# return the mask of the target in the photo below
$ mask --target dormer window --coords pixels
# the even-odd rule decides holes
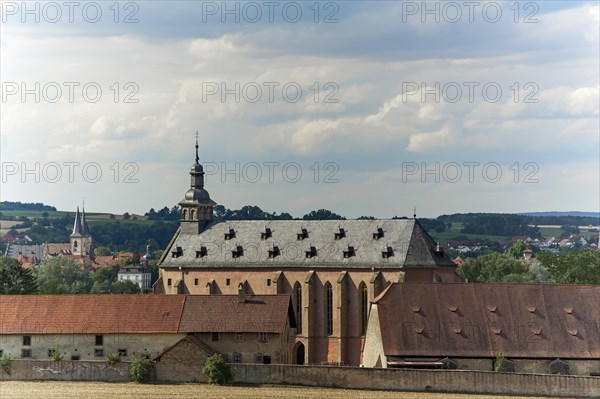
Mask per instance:
[[[201,250],[196,250],[196,258],[201,258],[207,256],[207,248],[205,246],[201,246],[200,249]]]
[[[303,228],[302,228],[300,233],[297,234],[297,238],[298,240],[302,240],[307,239],[309,235],[307,229]]]
[[[269,258],[274,258],[281,254],[278,246],[273,246],[271,250],[270,248],[268,251]]]
[[[338,232],[334,234],[335,240],[340,240],[342,238],[346,237],[346,233],[344,229],[340,227]]]
[[[347,250],[344,250],[343,253],[344,258],[349,258],[355,256],[355,250],[353,246],[348,246]]]
[[[236,237],[235,229],[229,228],[228,233],[227,231],[224,235],[224,239],[227,240],[231,240],[231,239]]]
[[[261,239],[264,240],[265,240],[272,237],[272,233],[271,229],[266,227],[264,232],[261,232]]]
[[[316,247],[312,246],[310,246],[308,251],[305,251],[306,257],[307,258],[311,258],[317,256],[317,251]]]
[[[237,258],[243,256],[243,250],[242,246],[238,245],[232,250],[232,258]]]
[[[375,239],[377,240],[384,237],[384,232],[382,228],[380,227],[378,227],[377,230],[377,232],[373,233],[373,239]]]
[[[394,252],[392,247],[390,246],[386,246],[382,252],[382,258],[386,259],[390,257],[394,256]]]
[[[173,258],[177,258],[183,255],[183,252],[182,247],[178,246],[177,246],[175,250],[172,251],[172,256]]]

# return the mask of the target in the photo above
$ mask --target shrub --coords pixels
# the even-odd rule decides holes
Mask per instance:
[[[11,373],[12,367],[12,362],[15,358],[16,357],[7,354],[3,354],[0,358],[0,364],[2,371],[8,375],[12,374]]]
[[[153,366],[149,359],[143,356],[141,356],[132,362],[129,371],[129,376],[133,378],[136,382],[143,382],[147,381],[150,377],[152,370]]]
[[[495,371],[500,372],[504,372],[505,370],[505,358],[502,352],[498,352],[498,353],[496,357],[495,366]]]
[[[53,361],[60,361],[64,358],[63,357],[61,354],[61,347],[57,344],[51,351],[51,357]]]
[[[203,373],[208,377],[209,383],[214,384],[223,384],[227,382],[231,377],[231,371],[229,366],[221,354],[215,354],[209,357],[208,357],[202,370]]]
[[[107,363],[110,367],[111,366],[121,361],[121,357],[117,354],[112,353],[108,352],[106,357],[107,359]]]

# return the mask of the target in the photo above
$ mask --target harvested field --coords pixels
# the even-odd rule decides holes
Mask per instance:
[[[495,399],[526,399],[525,397],[480,395],[402,392],[390,392],[336,389],[290,386],[214,386],[203,384],[182,384],[178,385],[156,384],[118,383],[84,382],[63,382],[47,381],[33,382],[8,381],[0,383],[0,399],[73,399],[77,398],[96,399],[150,399],[154,398],[185,399],[191,398],[214,399],[268,399],[272,398],[299,399],[313,398],[318,399],[344,399],[348,398],[365,399]],[[535,397],[527,397],[527,399],[535,399]]]

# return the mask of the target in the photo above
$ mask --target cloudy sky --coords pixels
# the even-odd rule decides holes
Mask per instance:
[[[288,2],[114,1],[80,2],[3,2],[0,40],[2,200],[49,203],[62,210],[72,210],[84,200],[89,211],[141,213],[180,202],[189,184],[188,170],[194,159],[194,134],[199,131],[200,157],[207,173],[207,189],[216,202],[232,209],[251,203],[265,210],[299,215],[324,207],[349,217],[411,215],[414,206],[421,217],[459,212],[600,211],[599,51],[599,3],[574,1],[502,2],[430,2],[388,1]]]

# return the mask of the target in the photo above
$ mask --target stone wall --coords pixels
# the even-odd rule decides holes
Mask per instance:
[[[59,361],[13,360],[11,363],[11,371],[9,375],[0,369],[0,380],[54,380],[77,381],[99,381],[118,382],[129,381],[132,379],[128,376],[129,362],[120,362],[110,366],[104,361]]]
[[[399,390],[406,391],[434,391],[488,394],[541,395],[568,397],[581,397],[598,398],[600,391],[600,377],[502,373],[480,371],[379,369],[346,367],[300,366],[265,365],[232,365],[233,382],[255,384],[290,384],[361,389]]]
[[[598,398],[600,391],[600,377],[485,372],[485,371],[379,369],[347,367],[273,365],[245,364],[232,364],[233,383],[262,384],[285,384],[362,389],[412,391],[433,391],[487,394],[521,395]],[[13,360],[10,376],[0,370],[0,380],[46,380],[123,382],[131,380],[128,374],[130,362],[120,362],[110,366],[105,361],[58,361]],[[155,380],[166,382],[180,379],[174,377],[173,372],[187,373],[185,381],[201,381],[205,378],[199,371],[201,366],[189,365],[178,370],[173,369],[171,364],[155,363]]]

